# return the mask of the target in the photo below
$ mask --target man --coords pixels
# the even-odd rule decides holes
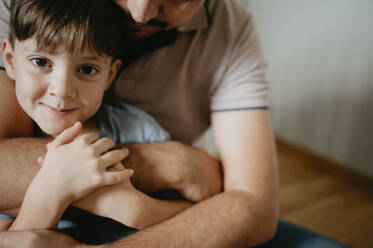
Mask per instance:
[[[134,60],[119,77],[114,90],[116,96],[151,113],[171,134],[177,140],[190,143],[197,139],[211,124],[222,165],[224,191],[216,194],[221,189],[216,161],[203,152],[178,142],[130,146],[130,159],[126,165],[133,168],[139,176],[134,179],[135,186],[147,192],[170,188],[176,189],[186,198],[199,203],[172,218],[104,247],[245,247],[257,245],[271,238],[276,230],[278,214],[277,163],[269,116],[267,86],[265,79],[265,64],[251,17],[232,0],[122,0],[116,1],[130,16],[128,24],[145,54],[134,56]],[[47,141],[33,138],[33,125],[16,103],[12,81],[1,71],[0,75],[1,109],[2,117],[0,126],[1,182],[1,197],[0,208],[4,214],[16,214],[28,185],[39,168],[34,163],[44,152]],[[28,232],[7,232],[1,235],[3,247],[46,247],[51,243],[64,247],[84,247],[67,236],[50,231],[32,231]],[[103,216],[109,210],[92,207],[92,199],[100,200],[100,193],[75,205]],[[2,36],[6,37],[6,22],[1,22]],[[1,18],[7,18],[4,10]],[[149,46],[156,43],[157,47]]]

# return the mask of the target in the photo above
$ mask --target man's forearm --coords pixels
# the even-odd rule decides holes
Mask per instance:
[[[0,142],[0,193],[1,197],[0,202],[0,211],[5,214],[14,215],[17,213],[17,209],[21,206],[23,200],[28,186],[37,173],[40,168],[37,163],[37,158],[46,152],[46,147],[47,139],[25,138],[15,138],[6,140]]]
[[[13,138],[0,141],[0,195],[2,196],[0,200],[0,213],[11,215],[16,215],[23,201],[28,186],[36,175],[40,168],[37,162],[38,157],[44,155],[46,151],[46,144],[51,140],[45,139],[33,138]],[[158,153],[156,149],[152,152],[152,144],[145,144],[143,145],[136,145],[136,149],[133,149],[133,153],[131,159],[126,162],[126,167],[135,169],[135,175],[139,175],[140,178],[143,173],[145,178],[149,178],[151,174],[151,170],[157,170],[155,163],[163,163],[160,161],[145,161],[143,160],[155,153]],[[160,189],[167,185],[156,181],[161,179],[153,177],[151,185],[158,187],[152,190],[150,186],[144,185],[149,191]],[[157,158],[163,157],[161,153]],[[157,145],[157,147],[164,147],[161,145]],[[144,156],[148,153],[152,154]],[[162,150],[165,148],[159,148]]]
[[[260,199],[254,197],[247,191],[233,190],[231,191],[222,193],[197,204],[172,218],[166,221],[151,227],[112,244],[103,245],[102,248],[153,247],[212,247],[216,248],[223,247],[248,247],[256,245],[270,239],[274,234],[277,222],[276,210],[270,211],[265,210],[264,202]]]

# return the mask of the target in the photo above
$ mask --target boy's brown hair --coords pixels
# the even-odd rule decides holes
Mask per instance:
[[[123,14],[123,10],[115,4],[113,0],[11,0],[10,7],[10,27],[9,40],[14,47],[14,40],[23,41],[32,37],[36,40],[38,48],[46,49],[50,52],[53,52],[61,46],[69,53],[82,52],[87,44],[91,51],[97,52],[100,55],[104,54],[110,57],[117,58],[123,57],[124,48],[127,47],[125,35],[125,25],[122,24]]]

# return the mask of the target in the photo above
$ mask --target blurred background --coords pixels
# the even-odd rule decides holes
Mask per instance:
[[[277,135],[293,143],[309,149],[373,178],[373,0],[240,0],[253,15],[258,29],[269,66],[268,74],[271,90],[273,108],[272,112],[275,130]]]
[[[271,109],[277,141],[280,165],[281,218],[297,224],[337,240],[352,247],[373,247],[373,75],[373,0],[239,0],[253,14],[269,67],[268,72],[272,103]]]

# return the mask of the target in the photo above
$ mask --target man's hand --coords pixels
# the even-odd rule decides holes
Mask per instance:
[[[206,152],[203,150],[179,143],[182,148],[182,153],[179,171],[179,176],[181,179],[180,186],[177,190],[187,199],[195,202],[199,202],[219,193],[222,192],[223,181],[221,167],[219,161],[212,157]]]
[[[43,230],[36,230],[34,231],[9,231],[0,233],[0,248],[49,248],[52,246],[55,248],[82,248],[87,246],[80,244],[72,238],[64,234],[59,233],[55,231]]]
[[[210,197],[222,191],[222,181],[221,168],[219,162],[202,150],[174,141],[167,142],[137,145],[129,145],[130,155],[125,165],[128,168],[133,168],[136,172],[131,179],[135,186],[142,191],[148,193],[164,189],[172,189],[177,191],[188,200],[198,202]]]

